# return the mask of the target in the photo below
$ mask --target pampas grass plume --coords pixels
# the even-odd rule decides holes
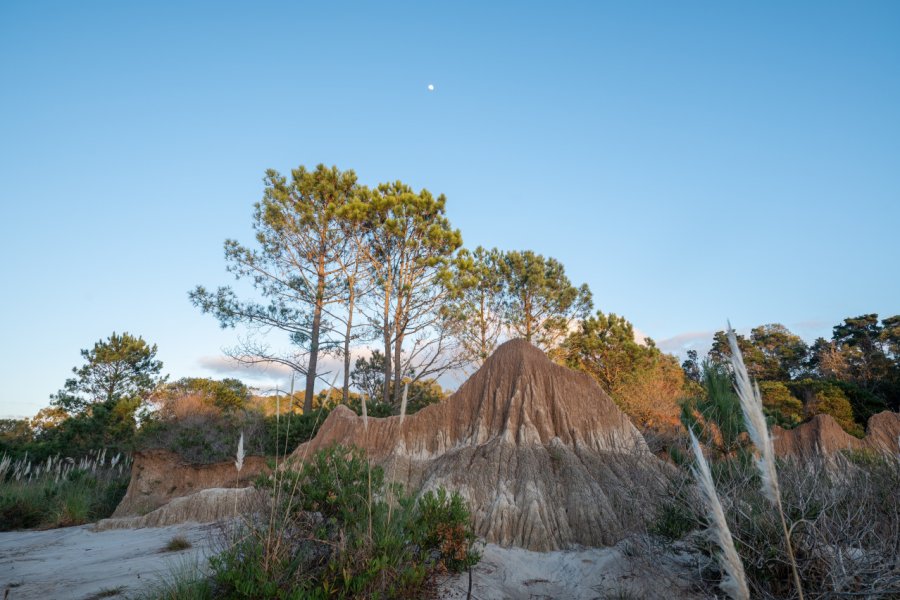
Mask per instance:
[[[719,586],[734,600],[749,600],[750,596],[742,563],[735,548],[733,540],[725,518],[723,509],[715,489],[710,469],[697,439],[693,432],[689,430],[693,451],[696,457],[696,465],[690,467],[698,483],[711,517],[709,531],[714,541],[718,544],[722,551],[718,561],[726,574]]]
[[[245,455],[244,450],[244,439],[243,432],[241,432],[237,450],[235,466],[239,474],[242,469]]]
[[[751,381],[742,357],[734,331],[729,322],[727,335],[732,354],[731,358],[735,380],[735,390],[738,395],[746,428],[752,442],[759,452],[759,456],[756,462],[762,481],[762,492],[774,504],[780,503],[780,494],[775,463],[775,455],[773,442],[766,423],[761,396],[758,387]]]
[[[763,493],[777,511],[780,519],[795,586],[800,600],[804,598],[800,579],[790,537],[790,531],[787,525],[782,506],[775,460],[774,444],[764,416],[762,399],[758,386],[751,382],[734,331],[729,321],[727,329],[727,335],[731,351],[731,358],[735,380],[735,390],[738,396],[748,434],[759,455],[755,462],[761,477],[761,488]]]

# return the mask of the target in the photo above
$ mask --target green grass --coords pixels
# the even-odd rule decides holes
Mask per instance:
[[[0,474],[0,530],[13,530],[37,528],[49,528],[79,525],[110,516],[124,495],[130,478],[130,469],[121,466],[105,466],[95,460],[94,464],[82,463],[83,469],[74,463],[71,467],[35,473],[36,467],[27,475],[22,474],[21,465],[19,477],[11,470]],[[69,464],[62,460],[62,465]]]
[[[130,600],[212,600],[215,596],[212,585],[208,577],[206,568],[199,563],[197,557],[192,557],[171,567],[170,571],[139,592],[130,596]]]

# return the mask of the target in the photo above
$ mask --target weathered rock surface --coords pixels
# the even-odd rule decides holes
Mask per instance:
[[[231,519],[258,508],[265,502],[264,493],[252,487],[243,488],[210,488],[189,495],[176,498],[145,515],[135,516],[114,517],[98,521],[93,528],[97,531],[116,529],[154,527],[162,527],[187,522],[209,523]]]
[[[365,421],[344,406],[331,412],[314,439],[298,448],[291,457],[299,461],[332,443],[351,444],[364,448],[373,462],[383,467],[387,478],[404,484],[408,489],[425,490],[443,486],[466,497],[473,512],[476,533],[489,542],[543,551],[578,545],[612,545],[637,528],[651,513],[655,498],[664,493],[663,474],[667,466],[650,453],[640,433],[591,377],[555,364],[528,342],[516,340],[503,344],[467,382],[447,400],[406,417],[402,424],[399,416]]]
[[[900,452],[900,414],[886,411],[872,416],[867,425],[865,439],[859,439],[845,432],[831,416],[823,414],[817,415],[809,421],[791,429],[786,429],[776,426],[772,428],[776,455],[806,460],[823,455],[827,456],[845,450],[868,450],[895,454]]]
[[[113,514],[114,518],[146,515],[174,499],[190,495],[209,488],[228,488],[248,486],[251,480],[266,468],[266,458],[256,456],[246,457],[239,475],[232,461],[209,464],[192,464],[183,460],[178,454],[160,449],[154,449],[135,453],[133,462],[131,479],[125,495]]]

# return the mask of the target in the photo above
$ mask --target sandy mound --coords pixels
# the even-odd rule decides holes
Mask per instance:
[[[401,426],[399,417],[369,420],[367,431],[361,418],[343,406],[331,412],[314,439],[300,446],[292,455],[297,461],[332,443],[352,444],[365,449],[374,462],[383,466],[387,477],[416,490],[441,486],[462,492],[473,510],[476,532],[487,541],[537,550],[552,550],[573,545],[612,545],[639,526],[650,513],[654,498],[663,493],[663,463],[650,453],[641,435],[592,378],[555,364],[528,342],[516,340],[503,344],[467,382],[447,400],[407,417]]]
[[[828,455],[845,450],[867,450],[897,454],[900,449],[900,414],[887,411],[872,416],[867,425],[865,439],[858,439],[845,432],[830,415],[821,414],[814,417],[809,421],[789,430],[776,426],[772,428],[775,450],[779,456],[793,457],[803,460],[822,455]]]
[[[115,517],[99,521],[93,529],[100,531],[115,529],[153,527],[162,527],[187,522],[210,523],[233,518],[238,515],[256,509],[264,499],[262,493],[253,487],[245,488],[213,488],[200,491],[190,495],[176,498],[146,515],[138,516]]]
[[[245,487],[261,472],[267,467],[265,458],[256,456],[246,457],[239,478],[233,462],[225,462],[201,465],[186,462],[177,454],[164,450],[156,449],[135,453],[130,483],[125,495],[114,513],[112,517],[143,516],[167,503],[172,499],[190,495],[202,490],[213,488]]]

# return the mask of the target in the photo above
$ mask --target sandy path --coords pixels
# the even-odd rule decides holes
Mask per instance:
[[[166,527],[92,532],[89,525],[42,531],[0,532],[0,595],[8,590],[8,600],[40,599],[85,600],[105,591],[119,590],[119,595],[112,594],[106,597],[123,597],[155,582],[183,565],[204,565],[211,548],[218,547],[218,528],[210,525],[182,524]],[[182,536],[192,544],[191,548],[178,552],[160,552],[174,536]]]
[[[636,545],[625,543],[614,547],[545,552],[536,552],[518,548],[503,548],[490,543],[484,547],[482,559],[472,572],[472,600],[596,600],[604,598],[639,598],[647,600],[693,600],[705,597],[694,590],[691,580],[691,557],[674,553],[656,554],[644,551]],[[442,598],[449,600],[464,600],[468,595],[468,574],[447,578],[441,585]]]
[[[219,526],[190,523],[156,528],[118,529],[95,532],[87,526],[42,531],[0,532],[0,596],[9,589],[8,600],[98,600],[102,597],[123,598],[149,587],[176,571],[186,569],[205,569],[208,556],[222,547]],[[700,598],[691,584],[696,568],[690,555],[670,551],[660,552],[636,543],[624,542],[614,547],[550,552],[537,552],[488,544],[484,546],[482,560],[473,571],[473,600],[531,599],[536,600],[592,600],[597,598],[622,597],[671,600]],[[441,584],[442,598],[457,600],[466,598],[468,575],[446,578]],[[174,536],[182,536],[192,543],[192,548],[179,552],[159,552]]]

